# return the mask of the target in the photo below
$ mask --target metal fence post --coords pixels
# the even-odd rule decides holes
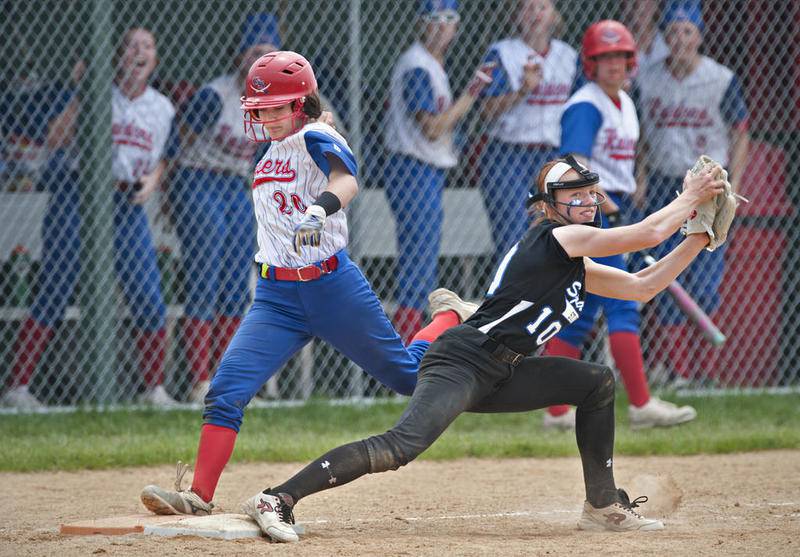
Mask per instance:
[[[87,68],[81,87],[79,126],[81,209],[82,267],[81,300],[81,331],[87,356],[84,360],[91,368],[90,372],[97,380],[88,398],[97,403],[112,403],[118,400],[117,377],[117,361],[115,321],[117,317],[115,298],[113,238],[114,234],[113,216],[112,137],[111,132],[112,110],[112,36],[111,5],[103,0],[93,0],[86,23],[90,30],[86,46]]]

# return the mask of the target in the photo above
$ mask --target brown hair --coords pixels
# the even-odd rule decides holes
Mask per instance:
[[[311,119],[316,119],[320,117],[322,113],[322,104],[318,92],[316,91],[305,97],[305,101],[302,108],[303,113]]]
[[[533,220],[530,227],[536,226],[545,220],[553,220],[565,224],[569,224],[564,217],[543,201],[539,201],[528,208],[528,214]],[[544,194],[546,190],[545,179],[548,173],[558,162],[567,162],[563,159],[556,159],[548,162],[543,165],[535,181],[537,191]]]

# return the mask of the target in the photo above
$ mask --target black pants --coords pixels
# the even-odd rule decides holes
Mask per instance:
[[[479,345],[488,337],[471,326],[462,325],[446,331],[429,349],[422,361],[417,385],[406,409],[394,427],[383,434],[337,448],[315,461],[286,483],[271,491],[288,493],[296,501],[311,493],[346,483],[364,474],[396,469],[414,459],[431,445],[462,412],[523,412],[560,404],[577,405],[576,435],[581,455],[588,500],[597,507],[607,505],[616,500],[612,461],[614,438],[614,376],[608,367],[566,358],[548,357],[527,357],[516,368],[498,360]]]

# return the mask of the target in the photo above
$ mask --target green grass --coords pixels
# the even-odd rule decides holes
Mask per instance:
[[[177,459],[193,462],[201,419],[199,411],[159,412],[149,411],[80,412],[64,414],[0,416],[0,437],[4,449],[0,453],[0,471],[77,470],[174,463]],[[754,395],[680,399],[697,407],[700,416],[695,422],[676,428],[633,432],[627,426],[626,402],[622,396],[617,402],[616,454],[629,455],[684,455],[706,453],[723,453],[782,448],[800,448],[800,395]],[[399,417],[405,405],[393,402],[364,406],[332,406],[324,402],[314,402],[298,408],[248,409],[234,455],[233,461],[305,461],[316,457],[334,446],[384,431]],[[422,458],[445,459],[464,457],[532,457],[577,455],[574,434],[542,431],[541,412],[524,414],[486,415],[466,414],[458,419]]]

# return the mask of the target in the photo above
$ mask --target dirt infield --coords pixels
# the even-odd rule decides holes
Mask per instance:
[[[416,462],[397,472],[367,477],[350,485],[309,498],[300,504],[295,515],[309,530],[300,543],[287,546],[256,540],[220,541],[192,537],[168,539],[137,535],[117,537],[66,537],[56,533],[61,522],[141,512],[137,494],[146,483],[156,482],[169,486],[174,479],[170,467],[70,473],[0,474],[0,556],[144,555],[236,555],[244,553],[310,555],[567,555],[629,554],[642,555],[800,555],[800,451],[775,451],[722,456],[619,458],[616,467],[618,485],[628,488],[632,497],[648,494],[652,501],[644,506],[644,514],[663,517],[667,528],[663,532],[629,534],[583,533],[575,529],[583,492],[578,458],[552,459],[463,460],[452,462]],[[244,464],[229,466],[216,495],[221,509],[238,513],[238,502],[271,482],[277,482],[298,469],[298,465]]]

